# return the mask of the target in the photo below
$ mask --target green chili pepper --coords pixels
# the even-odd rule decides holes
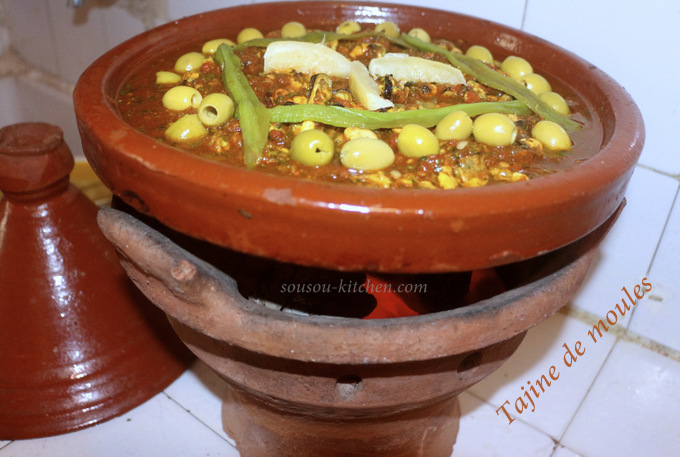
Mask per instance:
[[[554,121],[571,131],[580,127],[578,123],[554,111],[531,91],[512,79],[493,70],[480,61],[463,55],[453,53],[441,47],[402,33],[400,38],[393,40],[404,46],[411,46],[422,51],[442,54],[452,65],[473,76],[481,83],[512,95],[518,100],[505,102],[485,102],[453,105],[441,108],[386,112],[377,112],[351,108],[310,104],[283,106],[266,109],[257,98],[241,69],[240,59],[234,54],[234,50],[250,46],[266,47],[270,42],[281,39],[255,39],[234,47],[222,44],[217,50],[216,60],[222,66],[224,82],[235,101],[244,142],[244,160],[247,168],[253,168],[261,156],[267,140],[270,122],[297,123],[310,120],[338,127],[360,127],[370,129],[403,127],[408,124],[417,124],[427,127],[432,127],[448,114],[455,111],[462,111],[472,117],[491,112],[510,114],[527,114],[533,111],[545,119]],[[337,39],[353,39],[376,34],[370,31],[347,35],[330,32],[312,32],[302,37],[293,39],[298,41],[319,42]]]
[[[443,55],[453,66],[475,78],[478,82],[506,93],[523,102],[534,112],[543,118],[557,123],[567,130],[572,131],[580,128],[580,124],[554,110],[544,102],[533,92],[518,82],[494,70],[479,60],[460,54],[454,53],[435,44],[426,42],[402,32],[401,39],[408,44],[422,51],[435,53]]]
[[[290,123],[297,123],[310,120],[338,127],[360,127],[369,129],[392,128],[402,127],[408,124],[417,124],[427,127],[432,127],[448,114],[455,111],[462,111],[473,117],[484,113],[495,112],[510,114],[527,114],[531,112],[524,103],[515,100],[506,102],[485,102],[453,105],[440,108],[386,112],[367,111],[359,109],[333,106],[311,104],[291,105],[282,105],[269,109],[271,122]]]
[[[218,63],[222,67],[224,83],[232,96],[236,105],[236,112],[239,119],[244,145],[244,161],[247,168],[254,168],[261,155],[267,141],[270,123],[269,112],[259,100],[250,86],[241,68],[240,59],[235,55],[231,46],[221,44],[217,50],[215,57]]]

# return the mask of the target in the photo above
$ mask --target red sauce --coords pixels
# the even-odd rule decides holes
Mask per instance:
[[[569,103],[573,119],[583,122],[584,128],[570,134],[574,147],[568,152],[554,152],[535,147],[536,141],[531,141],[530,130],[541,118],[534,114],[517,117],[518,137],[513,145],[502,147],[489,146],[472,140],[440,142],[440,154],[418,158],[410,158],[398,153],[392,166],[379,171],[359,172],[342,166],[337,153],[329,165],[317,167],[304,166],[290,158],[289,146],[300,126],[285,124],[272,125],[263,155],[256,168],[264,172],[288,175],[301,178],[386,188],[442,188],[438,175],[444,173],[450,175],[457,185],[468,187],[535,178],[557,172],[587,158],[597,149],[601,136],[590,123],[587,107],[557,81],[551,81]],[[119,92],[118,107],[122,118],[132,126],[159,141],[166,142],[199,156],[236,166],[243,166],[242,139],[239,122],[233,118],[219,126],[209,128],[208,136],[192,142],[171,143],[163,135],[169,125],[194,109],[174,112],[163,107],[161,98],[169,86],[156,84],[156,71],[171,70],[179,54],[161,56],[146,67],[135,69]],[[236,52],[242,63],[242,69],[259,100],[268,108],[280,105],[309,102],[359,108],[351,96],[346,78],[331,78],[331,90],[321,83],[312,100],[307,99],[316,82],[314,75],[264,73],[263,58],[264,48],[248,47]],[[383,79],[379,82],[384,93],[397,105],[404,104],[410,107],[438,107],[464,103],[505,100],[511,97],[473,81],[452,87],[441,84],[405,83]],[[339,41],[337,52],[366,63],[385,52],[405,52],[402,48],[381,37],[371,37],[355,41]],[[213,92],[229,93],[224,86],[220,69],[211,58],[204,62],[199,71],[184,73],[181,83],[194,87],[204,96]],[[317,125],[333,138],[338,152],[347,139],[342,128]],[[397,131],[389,129],[375,130],[376,135],[396,150]],[[428,56],[436,60],[441,56]]]

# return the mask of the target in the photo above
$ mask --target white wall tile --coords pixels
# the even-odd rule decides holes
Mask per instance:
[[[0,20],[0,54],[2,54],[9,49],[9,32],[8,25],[5,20]]]
[[[203,425],[164,394],[160,394],[124,415],[101,424],[72,433],[41,439],[14,441],[0,451],[0,457],[67,457],[82,456],[115,457],[139,455],[144,456],[189,456],[240,457],[234,448],[217,435]]]
[[[531,329],[519,349],[500,369],[478,384],[470,388],[470,392],[486,400],[494,406],[494,426],[512,432],[520,422],[525,422],[557,439],[561,437],[596,376],[601,365],[614,343],[614,338],[607,334],[595,344],[587,332],[592,328],[581,322],[558,313],[538,326]],[[530,393],[535,405],[535,411],[531,411],[532,407],[525,395],[528,388],[527,380],[535,387],[538,398]],[[562,345],[566,343],[577,359],[570,367],[565,365],[566,348]],[[522,414],[518,414],[514,405],[519,396],[530,406]],[[544,374],[551,385],[543,392],[536,386],[536,382]],[[505,408],[516,420],[510,423],[503,410],[495,411],[507,401]],[[577,341],[581,342],[581,356],[573,352]],[[549,368],[555,366],[555,381],[549,378]]]
[[[459,396],[461,411],[460,427],[452,457],[464,457],[468,456],[481,457],[548,457],[552,454],[554,443],[550,438],[524,423],[513,424],[513,428],[499,427],[494,408],[468,393],[464,393]]]
[[[234,0],[194,0],[190,2],[185,0],[167,0],[167,4],[169,19],[173,20],[207,11],[245,4],[254,3],[250,1]]]
[[[26,78],[18,79],[8,77],[0,79],[0,92],[3,98],[3,108],[0,112],[0,122],[1,126],[22,122],[46,122],[59,126],[64,132],[64,138],[76,159],[83,159],[82,147],[76,124],[72,101],[70,95],[50,88],[45,85]]]
[[[410,0],[399,0],[391,1],[387,0],[386,3],[392,3],[412,5],[416,4],[420,6],[444,10],[470,15],[507,25],[516,28],[521,28],[526,0],[489,0],[473,2],[461,0],[428,0],[417,2]]]
[[[680,113],[677,109],[677,97],[668,86],[668,81],[673,81],[680,70],[680,53],[676,31],[677,25],[680,21],[680,4],[674,0],[657,0],[641,4],[632,0],[625,0],[614,3],[603,1],[581,0],[542,0],[529,2],[525,22],[525,30],[549,40],[574,52],[605,71],[627,89],[641,109],[646,123],[647,139],[641,162],[654,168],[674,174],[680,173],[680,156],[677,142],[667,133],[673,131],[680,121]]]
[[[558,447],[552,455],[551,457],[584,457],[579,454],[563,446],[558,446]]]
[[[75,8],[68,6],[67,2],[48,2],[48,10],[55,43],[57,56],[59,63],[59,74],[66,82],[75,83],[84,70],[97,58],[109,49],[107,38],[104,32],[105,28],[102,10],[95,4],[90,4],[86,1],[84,6],[80,8]]]
[[[584,402],[562,440],[562,444],[585,456],[608,456],[627,457],[650,456],[671,456],[680,455],[680,409],[676,407],[680,402],[680,364],[656,353],[632,344],[619,341],[616,345]]]
[[[24,0],[4,2],[8,21],[8,27],[10,31],[11,46],[29,63],[43,70],[53,74],[59,74],[60,68],[56,51],[56,43],[51,24],[46,0]]]
[[[17,116],[17,105],[16,82],[14,78],[10,77],[0,78],[0,95],[3,101],[3,108],[0,112],[0,127],[12,124],[20,121],[21,117]]]
[[[222,403],[227,391],[227,384],[207,365],[198,359],[194,365],[167,388],[165,393],[184,408],[188,410],[203,423],[226,440],[235,445],[234,441],[225,432],[222,425]]]
[[[132,37],[141,33],[146,29],[144,22],[138,17],[131,15],[129,11],[113,4],[101,9],[107,46],[109,49]]]
[[[678,181],[666,176],[637,166],[626,192],[627,203],[618,220],[601,245],[596,258],[583,285],[574,298],[573,304],[602,318],[624,297],[623,286],[629,291],[646,276],[676,193],[678,186]],[[627,326],[631,313],[627,313],[624,319],[616,323],[620,326]]]
[[[653,288],[636,307],[630,326],[631,330],[676,350],[680,352],[680,284],[678,280],[680,276],[680,215],[680,197],[676,201],[648,276]]]
[[[487,19],[517,28],[521,27],[525,4],[525,0],[489,0],[482,2],[471,2],[460,0],[426,0],[417,4],[421,6],[457,12]],[[168,0],[168,13],[172,20],[205,11],[243,4],[256,3],[268,3],[268,1],[208,0],[196,0],[192,2],[188,2],[181,0]],[[389,0],[381,3],[389,3],[413,5],[413,0]]]

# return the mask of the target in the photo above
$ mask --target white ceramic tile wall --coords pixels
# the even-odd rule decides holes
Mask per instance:
[[[24,0],[4,2],[5,20],[10,33],[11,47],[19,53],[24,60],[45,71],[54,74],[59,74],[60,70],[53,33],[52,24],[49,19],[48,4],[45,0]]]
[[[558,441],[568,426],[580,403],[585,397],[614,343],[615,338],[608,334],[594,344],[587,333],[591,327],[578,320],[559,314],[537,327],[527,335],[523,344],[504,366],[480,383],[472,387],[469,391],[478,397],[484,399],[493,405],[495,409],[500,408],[507,401],[506,409],[513,417],[542,430]],[[520,415],[514,409],[515,400],[520,396],[527,400],[522,389],[527,389],[529,380],[533,386],[544,374],[547,380],[543,382],[545,392],[537,388],[538,398],[533,397],[535,405]],[[566,367],[564,360],[566,352],[565,343],[574,354],[574,345],[581,341],[581,352],[585,351],[570,367]],[[509,422],[502,410],[496,418],[498,427],[513,431],[517,421]],[[550,367],[555,367],[553,380],[550,376]],[[565,398],[570,398],[571,402],[564,402]]]
[[[522,422],[513,423],[513,428],[498,426],[498,417],[495,412],[495,407],[467,392],[459,396],[462,417],[458,436],[453,456],[469,457],[496,456],[548,457],[552,455],[555,443],[549,436],[537,429]]]
[[[603,245],[583,287],[568,308],[531,330],[520,349],[502,368],[461,396],[462,419],[454,456],[533,456],[537,457],[680,456],[679,410],[680,334],[680,198],[680,148],[671,133],[678,124],[677,95],[669,84],[680,71],[680,54],[673,28],[680,20],[680,5],[674,0],[650,0],[643,5],[626,0],[615,3],[602,0],[488,0],[483,2],[426,0],[421,5],[466,13],[499,22],[534,33],[584,57],[623,84],[637,101],[647,124],[647,139],[641,161],[627,191],[628,205]],[[83,10],[67,7],[67,0],[0,0],[0,59],[18,55],[35,70],[15,73],[2,66],[0,124],[39,119],[61,125],[75,154],[81,154],[68,91],[87,64],[109,48],[151,26],[210,9],[252,2],[233,0],[86,0]],[[198,363],[153,399],[118,418],[85,430],[52,438],[9,442],[0,440],[0,457],[109,456],[239,456],[231,440],[221,428],[221,399],[225,384],[202,363]],[[653,290],[596,344],[587,338],[587,330],[623,297],[622,287],[633,288],[646,276]],[[536,379],[554,364],[561,375],[536,401],[536,412],[525,412],[510,424],[499,409],[506,400],[512,403],[528,380]],[[569,369],[563,365],[564,343],[571,344],[581,340],[587,352]]]
[[[637,102],[646,118],[647,138],[645,151],[641,163],[672,174],[680,174],[680,156],[677,144],[667,132],[673,131],[680,119],[680,114],[676,107],[678,96],[669,93],[662,76],[677,73],[680,62],[680,50],[677,46],[676,24],[680,23],[680,6],[676,0],[653,0],[643,5],[632,0],[622,0],[615,3],[601,0],[528,0],[529,4],[524,24],[524,29],[575,52],[611,75],[628,90]]]
[[[646,277],[679,186],[678,180],[638,166],[635,171],[628,188],[626,205],[619,219],[603,243],[596,261],[596,267],[591,270],[589,279],[573,299],[574,305],[602,317],[621,300],[622,288],[626,287],[628,291]],[[631,317],[630,313],[625,316],[626,321]],[[640,219],[643,214],[644,223],[640,223]]]
[[[54,90],[47,86],[27,78],[4,77],[0,79],[0,92],[3,102],[3,107],[0,111],[0,126],[21,122],[45,122],[60,126],[64,132],[64,139],[70,147],[73,154],[78,158],[84,158],[75,120],[70,94]]]
[[[391,3],[410,4],[410,5],[417,4],[425,7],[436,8],[484,18],[493,21],[517,28],[521,28],[525,7],[525,0],[488,0],[475,2],[462,0],[432,0],[421,2],[417,2],[406,0],[399,0]]]
[[[6,22],[0,16],[0,55],[4,54],[8,50],[7,46],[9,42],[9,31]]]
[[[562,440],[565,445],[584,455],[590,456],[621,455],[642,456],[680,456],[680,430],[677,426],[680,416],[680,410],[676,407],[680,402],[680,365],[656,353],[627,342],[618,341],[607,361]],[[611,414],[618,410],[627,414]]]
[[[631,330],[659,342],[676,351],[680,351],[680,332],[678,328],[678,322],[680,322],[680,297],[678,287],[678,280],[680,276],[680,216],[680,200],[676,196],[676,202],[667,225],[653,263],[648,275],[654,282],[654,289],[651,294],[643,299],[640,307],[635,310],[635,316],[630,326]]]
[[[177,19],[206,11],[245,4],[256,3],[251,1],[227,0],[195,0],[190,2],[179,0],[167,0],[168,10],[168,15],[171,20]]]

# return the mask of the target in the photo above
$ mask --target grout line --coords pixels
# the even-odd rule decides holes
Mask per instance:
[[[567,422],[559,439],[559,444],[562,444],[562,441],[575,419],[590,393],[590,392],[604,368],[614,349],[620,340],[616,335],[614,335],[616,339],[608,351],[606,355],[585,391],[577,407],[572,415]],[[583,457],[587,457],[584,455],[579,453]]]
[[[678,181],[680,181],[680,174],[672,174],[672,173],[657,169],[653,167],[644,164],[638,163],[636,166],[646,170],[661,174],[665,176],[669,177]]]
[[[617,344],[622,341],[638,345],[643,348],[648,349],[679,363],[680,361],[680,351],[661,344],[628,329],[615,326],[611,326],[606,334],[614,336],[615,340],[594,376],[591,383],[587,388],[578,406],[565,426],[561,436],[557,439],[546,432],[523,420],[519,417],[514,418],[519,421],[553,440],[555,445],[550,456],[554,457],[560,446],[563,446],[562,441],[602,371]],[[569,305],[560,309],[559,313],[578,320],[588,325],[596,325],[600,318],[593,313]],[[493,408],[497,407],[487,399],[480,396],[468,390],[466,393],[474,397]],[[578,454],[582,457],[589,457],[583,454]],[[680,190],[676,195],[676,197],[680,194]]]
[[[545,436],[552,440],[555,444],[555,448],[560,445],[560,441],[552,436],[552,435],[545,431],[528,422],[524,421],[521,417],[513,416],[513,419],[532,429]],[[492,403],[486,398],[482,397],[468,389],[463,392],[466,394],[472,396],[481,402],[495,409],[500,409],[500,407]],[[461,414],[461,419],[463,417]]]
[[[680,194],[680,185],[677,188],[663,227],[656,246],[646,271],[646,275],[649,276],[663,239],[666,234],[673,210],[678,201],[678,197]],[[630,327],[637,308],[635,306],[631,311],[631,313],[625,328],[626,334]],[[661,348],[671,349],[659,344]],[[642,343],[637,343],[643,347],[647,347]],[[635,335],[641,338],[645,338],[632,332]],[[676,361],[680,361],[679,359],[675,358]],[[664,352],[656,351],[662,354]],[[680,351],[674,351],[677,353]]]
[[[664,345],[633,331],[621,327],[611,326],[607,333],[613,335],[619,340],[635,344],[641,347],[648,349],[679,363],[680,361],[680,351]],[[589,325],[596,325],[601,318],[594,314],[584,310],[571,306],[566,306],[558,312],[581,321]]]
[[[525,0],[524,6],[522,14],[522,17],[520,25],[520,29],[523,30],[524,30],[525,24],[529,3],[530,0]]]
[[[659,237],[659,241],[655,249],[651,260],[646,273],[649,274],[659,249],[661,241],[666,233],[671,217],[673,211],[678,200],[678,196],[680,195],[680,185],[677,188],[666,219],[661,233]],[[680,174],[676,177],[680,179]]]
[[[55,75],[49,73],[35,67],[23,59],[19,54],[12,50],[9,50],[0,55],[0,78],[5,77],[21,77],[40,84],[46,87],[53,89],[70,97],[74,89],[74,85],[65,82]]]
[[[676,362],[680,362],[680,351],[665,346],[626,328],[611,326],[607,333],[615,337],[615,340],[601,364],[573,414],[564,428],[564,431],[557,442],[560,446],[564,438],[587,398],[592,388],[603,371],[606,364],[616,346],[622,341],[631,343],[650,350],[667,357]],[[597,325],[600,319],[598,316],[588,311],[580,309],[570,305],[562,308],[559,312],[565,315],[576,319],[588,325]],[[553,457],[558,448],[554,449],[552,457]]]
[[[52,10],[54,7],[54,2],[45,2],[44,5],[46,10],[49,34],[52,39],[53,43],[58,43],[56,37],[54,21],[54,14]],[[53,49],[55,61],[56,70],[57,74],[61,74],[63,64],[60,58],[60,52],[57,52],[57,47],[53,44]]]
[[[163,390],[163,394],[168,398],[191,416],[205,427],[215,434],[229,445],[230,447],[235,449],[233,444],[220,433],[210,426],[184,406]]]
[[[48,72],[26,61],[21,55],[13,46],[12,35],[7,22],[9,14],[4,3],[4,0],[0,0],[0,31],[4,40],[3,46],[4,50],[0,55],[0,78],[5,77],[23,77],[69,96],[73,93],[74,85],[66,82],[58,76],[59,73],[60,63],[57,55],[56,66],[57,70],[56,74]],[[48,22],[49,34],[54,39],[54,31],[51,19]],[[46,3],[48,17],[51,17],[50,9],[50,5]]]

